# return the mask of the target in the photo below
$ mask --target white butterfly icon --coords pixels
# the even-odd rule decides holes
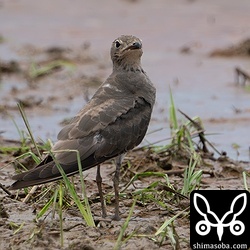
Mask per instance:
[[[238,220],[236,220],[236,217],[240,215],[244,210],[246,208],[247,202],[247,197],[246,193],[244,193],[240,194],[234,198],[231,204],[230,209],[229,211],[225,213],[221,219],[219,219],[217,215],[212,211],[210,210],[210,206],[206,198],[202,195],[198,193],[195,193],[193,199],[193,203],[196,210],[199,214],[203,216],[204,220],[199,221],[196,225],[195,228],[196,231],[199,235],[203,236],[207,235],[210,231],[212,226],[217,228],[217,233],[219,240],[220,241],[221,241],[224,231],[224,227],[229,227],[232,234],[236,236],[241,235],[245,230],[245,226],[242,221]],[[237,213],[235,206],[236,202],[243,197],[243,205],[239,211]],[[202,212],[198,205],[197,201],[199,199],[203,199],[201,200],[205,203],[206,211]],[[233,214],[233,216],[232,220],[228,223],[223,223],[229,214]],[[213,223],[208,219],[208,215],[211,215],[215,219],[217,223]]]

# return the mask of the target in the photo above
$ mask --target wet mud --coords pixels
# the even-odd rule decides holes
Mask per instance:
[[[110,162],[102,165],[103,186],[107,204],[108,217],[105,219],[101,218],[101,210],[99,197],[95,180],[96,168],[84,172],[87,194],[97,228],[88,227],[74,204],[72,204],[63,210],[63,235],[60,231],[60,222],[58,214],[51,209],[41,218],[36,220],[36,216],[50,197],[43,194],[44,190],[55,190],[57,183],[39,186],[24,204],[23,199],[26,195],[23,191],[7,194],[1,189],[0,194],[1,205],[0,210],[0,247],[6,249],[112,249],[115,245],[122,226],[127,218],[137,193],[146,188],[147,190],[143,199],[138,199],[135,206],[123,239],[122,249],[132,249],[136,246],[140,249],[174,249],[173,244],[169,237],[163,237],[155,234],[163,223],[178,213],[183,213],[174,221],[175,249],[189,249],[189,198],[174,191],[182,189],[184,171],[188,163],[188,159],[177,157],[169,159],[167,150],[157,154],[150,149],[141,148],[130,152],[125,158],[122,170],[120,188],[121,192],[120,203],[121,220],[117,222],[110,219],[114,211],[113,186],[112,181],[115,168],[114,163]],[[197,167],[203,171],[200,189],[244,189],[242,172],[250,169],[248,163],[236,162],[225,157],[215,158],[210,154],[203,154],[202,163]],[[11,183],[10,176],[13,172],[13,165],[10,161],[17,157],[4,154],[1,158],[1,172],[0,183],[6,187]],[[171,187],[171,189],[163,177],[158,175],[146,177],[142,173],[150,173],[167,174]],[[81,197],[79,177],[75,176],[74,183]],[[150,198],[150,194],[157,192],[159,203]],[[137,173],[138,177],[131,184],[131,180]],[[5,141],[5,144],[18,145],[13,142]],[[157,183],[154,188],[150,188],[152,183]],[[63,247],[60,239],[63,238]]]

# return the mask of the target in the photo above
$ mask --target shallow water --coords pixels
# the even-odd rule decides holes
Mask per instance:
[[[20,59],[19,49],[26,44],[32,44],[39,47],[45,48],[52,45],[59,45],[69,47],[79,46],[88,41],[91,45],[91,52],[102,59],[107,61],[103,79],[111,72],[111,64],[109,60],[109,50],[111,42],[121,34],[134,34],[142,39],[144,48],[143,65],[149,76],[157,88],[157,100],[149,132],[161,128],[166,128],[147,136],[148,142],[153,142],[169,137],[168,120],[169,94],[169,87],[171,87],[176,105],[180,109],[191,117],[198,115],[202,120],[207,133],[212,135],[207,138],[215,144],[219,151],[226,151],[232,158],[236,159],[236,153],[232,148],[233,142],[239,145],[240,160],[248,160],[250,109],[250,94],[235,85],[234,67],[238,66],[249,72],[250,68],[250,60],[242,58],[212,58],[208,56],[209,52],[217,48],[226,47],[249,37],[250,33],[250,2],[246,0],[194,1],[172,1],[160,0],[156,3],[152,1],[120,1],[108,0],[105,5],[101,5],[99,0],[87,1],[78,0],[71,3],[65,0],[45,1],[39,2],[20,0],[22,1],[2,1],[0,8],[0,33],[6,39],[5,43],[0,44],[0,60]],[[83,106],[84,102],[80,96],[76,96],[66,110],[54,108],[54,112],[41,112],[38,116],[34,113],[28,111],[28,117],[35,136],[45,139],[50,136],[54,140],[59,129],[59,123],[66,117],[72,116]],[[1,130],[5,131],[3,136],[9,138],[18,138],[18,133],[11,119],[6,114],[1,116]],[[12,78],[4,77],[0,83],[0,98],[3,98],[13,85],[21,87],[24,83]],[[19,127],[24,128],[20,115],[16,112],[10,111]],[[185,55],[179,51],[184,46],[189,46],[192,51]],[[235,113],[234,108],[240,109],[241,113]],[[7,100],[14,105],[16,100]]]

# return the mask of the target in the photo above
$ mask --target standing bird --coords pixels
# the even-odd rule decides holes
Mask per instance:
[[[119,220],[119,177],[122,160],[125,153],[140,144],[146,133],[155,101],[155,89],[145,72],[141,67],[142,45],[141,40],[134,36],[128,35],[122,35],[112,43],[111,52],[111,57],[113,64],[113,72],[107,79],[98,89],[91,99],[81,111],[73,118],[71,122],[60,131],[57,137],[58,141],[53,145],[54,158],[61,166],[68,177],[79,172],[76,153],[71,150],[78,150],[80,155],[81,163],[84,171],[97,165],[96,179],[100,197],[103,217],[107,216],[101,185],[102,180],[100,172],[100,164],[109,159],[116,157],[116,169],[113,181],[115,196],[115,209],[114,220]],[[62,177],[51,155],[48,155],[38,166],[26,172],[13,176],[16,181],[12,184],[11,189],[17,189],[49,182],[61,179]]]

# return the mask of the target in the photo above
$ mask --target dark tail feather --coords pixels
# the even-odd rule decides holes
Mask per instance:
[[[58,173],[54,175],[51,172],[54,165],[55,165],[54,162],[50,162],[46,164],[41,166],[42,165],[37,166],[34,168],[26,172],[19,174],[16,175],[11,178],[16,181],[10,187],[11,190],[37,185],[53,181],[62,178],[62,176]],[[44,173],[48,173],[45,176]]]
[[[10,190],[14,190],[23,188],[36,185],[47,183],[53,181],[60,179],[61,179],[61,176],[58,176],[60,177],[48,179],[33,180],[27,181],[19,180],[13,183],[9,188]]]
[[[11,178],[16,181],[10,187],[11,190],[13,190],[31,186],[36,185],[42,184],[50,182],[57,180],[62,179],[62,177],[56,165],[51,158],[50,160],[44,161],[34,168],[26,172],[16,175]],[[97,161],[93,155],[92,155],[86,159],[82,162],[83,171],[91,168],[105,161],[106,160],[105,156]],[[66,175],[69,176],[73,175],[79,172],[79,167],[77,163],[75,163],[71,165],[63,165],[61,164],[62,169],[64,170]]]

